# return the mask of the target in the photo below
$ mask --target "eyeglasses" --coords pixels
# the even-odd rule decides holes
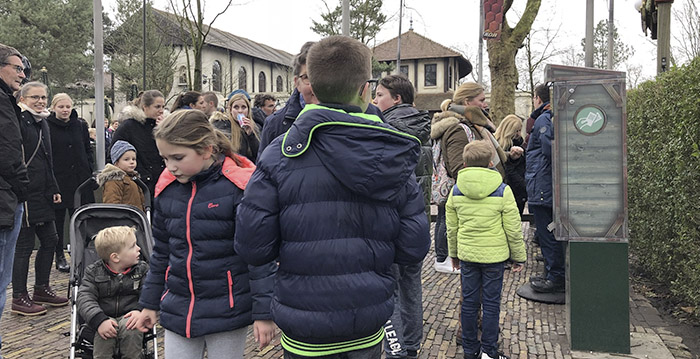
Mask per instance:
[[[0,63],[0,64],[10,66],[14,68],[16,70],[17,74],[23,73],[24,72],[24,68],[21,66],[9,63],[4,62]]]
[[[307,74],[303,74],[298,77],[306,84],[309,84],[309,78]]]
[[[365,83],[369,83],[369,89],[371,93],[371,97],[374,98],[376,93],[376,90],[378,85],[379,79],[369,79],[362,85],[359,91],[359,95],[361,98],[364,89]]]
[[[34,96],[26,96],[26,97],[31,99],[35,101],[42,100],[46,101],[48,97],[46,96],[32,95]]]

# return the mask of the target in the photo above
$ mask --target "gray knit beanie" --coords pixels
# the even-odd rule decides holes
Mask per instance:
[[[122,140],[118,140],[112,145],[110,153],[111,159],[113,164],[116,164],[121,156],[126,152],[130,150],[136,152],[135,147],[128,142]]]

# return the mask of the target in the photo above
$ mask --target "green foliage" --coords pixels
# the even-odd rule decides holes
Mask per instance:
[[[594,31],[593,46],[593,67],[601,69],[607,68],[608,48],[608,29],[607,20],[600,20],[596,26]],[[620,40],[617,28],[613,23],[613,68],[617,69],[619,65],[625,63],[630,56],[634,55],[634,49]],[[581,45],[585,54],[585,38],[581,39]],[[582,62],[585,55],[582,53],[578,55]]]
[[[91,47],[92,37],[92,0],[32,0],[10,1],[0,1],[0,43],[15,47],[32,62],[32,80],[41,80],[40,68],[46,67],[51,86],[56,88],[51,92],[63,91],[65,86],[74,84],[79,81],[91,81],[93,70],[93,59]]]
[[[110,57],[109,68],[114,73],[119,85],[117,91],[128,94],[132,83],[135,83],[140,90],[157,89],[166,94],[170,93],[173,83],[176,57],[175,48],[170,44],[168,36],[163,36],[164,32],[156,22],[152,11],[147,11],[146,24],[146,88],[143,89],[143,23],[142,0],[117,0],[116,22],[119,26],[114,30],[108,29],[108,33],[105,39],[105,48]]]
[[[381,11],[383,0],[350,0],[350,36],[357,39],[365,44],[369,44],[372,39],[374,39],[381,28],[387,21],[387,17]],[[328,11],[321,14],[322,22],[312,21],[313,25],[310,29],[319,35],[326,36],[337,35],[341,34],[342,18],[342,8],[340,3],[331,11],[325,0],[323,1]]]
[[[628,93],[628,188],[631,247],[640,267],[656,279],[668,284],[673,294],[691,306],[700,308],[700,219],[700,152],[697,147],[700,140],[700,56],[687,65],[662,74],[654,81],[648,81]]]

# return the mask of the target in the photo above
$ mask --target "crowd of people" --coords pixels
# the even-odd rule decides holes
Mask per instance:
[[[116,349],[126,358],[139,357],[140,335],[159,323],[165,330],[165,357],[202,358],[205,348],[209,358],[242,358],[248,325],[253,324],[255,339],[261,348],[269,344],[279,327],[285,358],[410,358],[419,357],[423,321],[421,275],[424,257],[434,242],[436,272],[461,275],[460,339],[466,358],[508,358],[498,348],[501,295],[504,270],[521,271],[527,258],[520,223],[526,205],[534,216],[547,272],[530,279],[532,287],[539,292],[563,292],[563,248],[547,228],[552,219],[551,142],[553,137],[548,87],[541,85],[536,88],[529,137],[522,137],[523,119],[511,114],[495,124],[489,115],[483,86],[465,81],[434,115],[414,107],[414,85],[401,74],[371,80],[371,51],[362,43],[342,35],[304,44],[292,63],[295,89],[282,109],[272,95],[260,94],[253,99],[243,89],[232,92],[221,107],[216,93],[188,91],[179,95],[167,111],[164,94],[157,90],[145,90],[111,122],[105,122],[108,164],[96,177],[106,203],[128,204],[143,210],[146,194],[154,198],[152,227],[155,244],[150,259],[142,259],[132,227],[110,227],[97,234],[94,245],[101,259],[87,267],[77,300],[79,314],[95,331],[95,358],[110,357]],[[44,315],[47,306],[67,306],[69,299],[56,294],[49,282],[54,259],[57,270],[69,271],[63,251],[63,222],[82,204],[72,202],[77,186],[94,173],[89,126],[79,118],[67,93],[49,97],[45,84],[26,81],[22,54],[0,43],[0,147],[4,152],[0,174],[0,250],[2,256],[0,309],[4,309],[6,287],[12,279],[12,312],[22,315]],[[33,295],[27,289],[28,265],[38,237]],[[439,207],[432,242],[430,236],[430,205]],[[150,193],[144,194],[135,179],[143,181]]]

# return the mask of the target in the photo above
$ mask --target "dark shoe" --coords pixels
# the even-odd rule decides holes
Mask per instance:
[[[535,276],[531,276],[529,280],[531,284],[537,282],[542,282],[546,280],[546,279],[544,275],[533,275]]]
[[[535,258],[536,261],[540,262],[544,262],[544,257],[541,255],[536,255]]]
[[[510,358],[501,352],[498,352],[493,358],[485,353],[482,353],[481,359],[510,359]]]
[[[70,272],[70,268],[67,262],[64,254],[62,250],[60,253],[56,252],[56,269],[61,272],[67,273]]]
[[[556,283],[550,280],[540,281],[530,283],[534,291],[541,293],[560,293],[565,292],[565,286],[564,282]]]
[[[414,359],[418,358],[418,353],[417,351],[407,350],[407,354],[406,358],[409,359]]]
[[[64,306],[68,304],[68,299],[65,297],[58,296],[48,284],[43,286],[35,286],[34,289],[33,300],[37,303],[43,304],[51,306],[56,307]]]
[[[470,354],[466,353],[464,355],[464,359],[480,359],[480,353],[478,352]]]
[[[25,316],[35,316],[44,314],[48,311],[44,307],[33,302],[28,293],[24,293],[18,298],[13,298],[11,312],[17,314]]]

